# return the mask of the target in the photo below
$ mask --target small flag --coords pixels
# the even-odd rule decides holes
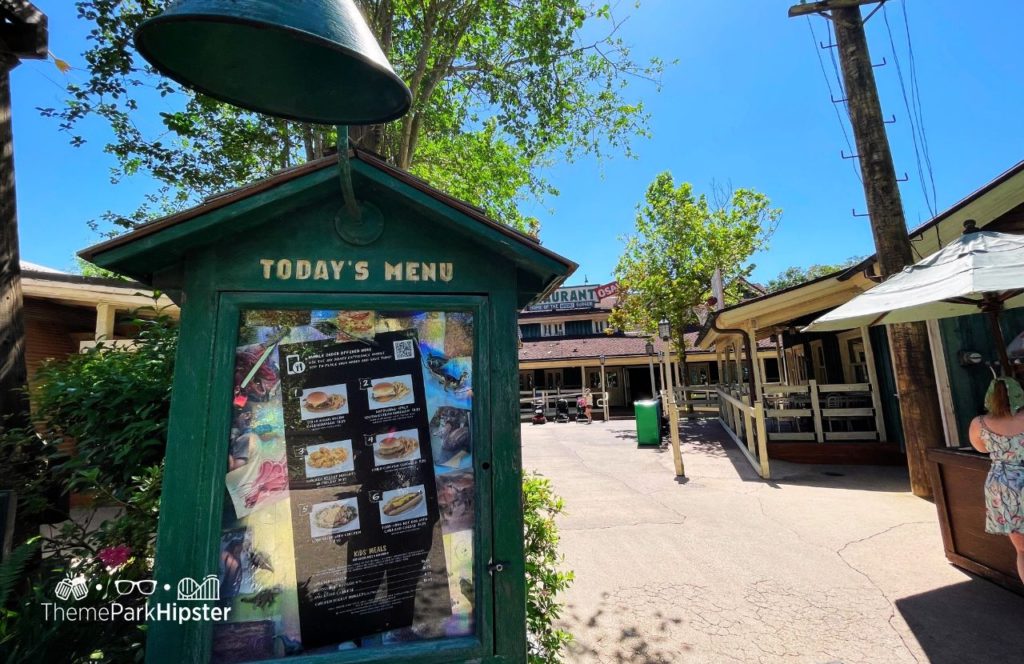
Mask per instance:
[[[49,55],[53,60],[56,66],[61,73],[66,74],[72,69],[71,65],[67,62],[59,58],[51,52],[49,52]]]

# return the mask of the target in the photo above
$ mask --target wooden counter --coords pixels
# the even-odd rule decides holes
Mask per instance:
[[[1007,536],[985,533],[985,520],[984,484],[990,467],[989,457],[970,448],[928,449],[934,494],[946,556],[955,565],[990,580],[1019,594],[1024,595],[1024,586],[1017,575],[1015,550]]]

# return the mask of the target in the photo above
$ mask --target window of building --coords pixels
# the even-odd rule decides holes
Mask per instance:
[[[542,336],[540,324],[535,323],[533,324],[526,324],[520,325],[521,339],[534,339],[539,338]]]
[[[541,333],[543,337],[565,336],[565,328],[564,323],[558,322],[560,323],[541,324]]]
[[[593,333],[593,328],[592,321],[588,320],[581,321],[569,321],[565,323],[565,334],[572,336],[585,336]]]
[[[593,330],[595,334],[604,333],[608,328],[608,321],[593,321]]]

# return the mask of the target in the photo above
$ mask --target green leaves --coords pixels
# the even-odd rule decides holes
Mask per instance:
[[[814,264],[806,268],[794,266],[788,268],[780,273],[766,285],[769,292],[773,292],[798,285],[805,282],[851,267],[861,262],[865,257],[852,257],[841,263],[833,264]]]
[[[506,0],[356,0],[395,69],[413,91],[412,111],[399,121],[373,128],[360,140],[363,146],[481,208],[499,220],[519,228],[529,225],[519,212],[520,203],[558,195],[538,174],[551,160],[633,153],[633,139],[648,136],[648,116],[642,104],[627,98],[629,82],[640,81],[659,87],[663,61],[637,62],[618,34],[623,21],[608,4],[576,0],[513,2]],[[75,145],[84,145],[81,123],[98,118],[112,130],[104,150],[118,159],[112,181],[144,173],[162,184],[138,210],[128,214],[109,212],[103,220],[118,229],[131,228],[153,217],[178,211],[212,194],[264,177],[272,172],[320,157],[335,141],[335,129],[279,120],[237,109],[185,89],[155,74],[134,50],[132,34],[142,21],[159,13],[170,0],[76,0],[78,16],[92,25],[84,58],[88,77],[68,83],[66,107],[39,111],[58,120]]]
[[[0,598],[8,594],[6,605],[0,600],[0,661],[123,662],[139,661],[143,653],[143,626],[115,620],[97,632],[95,623],[51,620],[42,614],[43,603],[53,601],[55,586],[70,574],[110,587],[114,580],[150,578],[160,496],[171,381],[178,335],[170,320],[158,316],[123,321],[135,329],[136,343],[130,351],[102,345],[59,362],[50,362],[37,372],[34,393],[34,425],[25,430],[0,430],[0,487],[18,490],[20,517],[49,515],[45,522],[64,519],[40,540],[45,556],[21,562],[20,586],[10,586],[7,566],[0,570]],[[71,492],[84,499],[73,520],[53,513],[57,497]],[[108,570],[101,553],[112,548],[130,551],[130,557]],[[100,593],[90,595],[88,604],[95,605],[105,601]],[[143,604],[144,598],[133,596],[118,601]]]
[[[538,475],[526,475],[523,480],[524,538],[526,557],[528,657],[529,664],[556,664],[562,661],[562,651],[572,638],[570,634],[555,627],[563,609],[557,595],[570,586],[573,580],[573,573],[560,571],[561,557],[558,551],[559,538],[555,518],[564,511],[564,501],[553,493],[550,481]]]
[[[705,194],[696,195],[691,184],[683,182],[677,186],[669,172],[662,172],[649,186],[636,215],[636,234],[625,238],[626,246],[614,273],[620,285],[619,301],[610,323],[620,329],[639,330],[654,334],[659,320],[668,319],[677,333],[676,346],[681,351],[684,330],[694,321],[693,307],[704,304],[711,295],[711,281],[716,269],[720,269],[726,284],[748,275],[754,267],[746,262],[754,253],[766,247],[781,215],[781,210],[773,208],[765,195],[750,189],[716,190],[711,201]]]

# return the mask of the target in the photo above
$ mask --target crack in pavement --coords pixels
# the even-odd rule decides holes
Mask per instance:
[[[878,592],[890,606],[890,612],[887,622],[892,630],[898,637],[907,651],[917,662],[921,661],[907,642],[902,633],[893,623],[896,618],[896,605],[881,586],[867,573],[852,564],[843,556],[843,552],[850,546],[870,540],[905,526],[931,524],[931,521],[912,521],[894,525],[871,535],[848,542],[834,552],[839,559],[850,569],[865,578]]]

